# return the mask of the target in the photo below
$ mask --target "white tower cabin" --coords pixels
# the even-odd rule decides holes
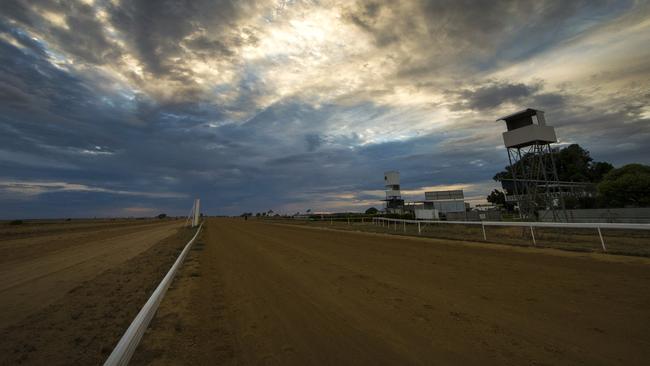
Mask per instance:
[[[529,146],[537,144],[548,144],[557,142],[556,134],[553,127],[546,125],[543,111],[532,109],[527,109],[498,119],[505,121],[507,126],[507,131],[503,133],[503,137],[504,143],[507,148],[515,148]]]
[[[506,121],[507,131],[503,133],[503,140],[508,152],[509,162],[509,172],[511,176],[502,180],[502,186],[509,195],[505,198],[511,202],[515,202],[519,207],[521,218],[529,220],[537,220],[539,210],[552,210],[553,221],[567,221],[561,184],[560,185],[550,144],[558,141],[553,127],[547,126],[543,111],[529,108],[503,117],[496,121]]]
[[[398,198],[397,199],[401,198],[400,185],[400,177],[398,171],[389,171],[384,173],[384,177],[386,194],[386,199]]]

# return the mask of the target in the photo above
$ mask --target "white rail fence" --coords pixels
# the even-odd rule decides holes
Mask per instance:
[[[403,231],[406,232],[406,224],[412,224],[417,225],[418,234],[422,235],[422,224],[451,225],[472,225],[481,226],[484,241],[487,241],[487,234],[485,228],[487,226],[503,226],[529,228],[534,246],[536,243],[534,228],[564,228],[587,229],[596,229],[598,233],[603,251],[607,253],[607,249],[601,229],[649,230],[650,230],[650,224],[616,223],[570,223],[548,222],[511,222],[489,221],[446,221],[424,220],[414,220],[373,217],[372,221],[374,225],[386,226],[389,228],[393,225],[396,232],[398,224],[403,227]]]
[[[347,222],[348,224],[355,223],[371,223],[373,218],[368,216],[352,216],[330,217],[325,216],[323,217],[313,216],[315,217],[293,218],[291,220],[300,221],[311,221],[328,222],[332,224],[335,222]],[[266,218],[270,220],[275,220],[275,218]]]
[[[203,225],[201,223],[192,239],[188,242],[171,268],[154,291],[151,296],[134,319],[104,364],[106,366],[127,365],[158,308],[175,275],[188,253],[199,234]]]

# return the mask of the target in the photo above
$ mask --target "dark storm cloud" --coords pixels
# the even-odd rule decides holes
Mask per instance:
[[[411,2],[379,1],[372,0],[357,2],[357,6],[348,11],[346,19],[374,37],[377,47],[386,48],[401,56],[400,67],[397,75],[403,78],[421,77],[439,70],[457,70],[467,73],[467,68],[474,70],[484,70],[502,64],[532,57],[596,24],[598,20],[616,16],[629,9],[634,5],[633,1],[586,0],[569,2],[556,0],[533,1],[523,0],[518,1],[422,0]]]
[[[509,83],[493,83],[481,86],[473,90],[464,90],[459,93],[459,97],[463,99],[458,109],[466,109],[468,108],[478,110],[491,109],[497,107],[506,102],[516,103],[522,101],[522,99],[529,97],[534,94],[540,89],[540,85],[526,85],[522,83],[511,84]]]
[[[4,16],[9,19],[13,19],[23,24],[28,25],[32,25],[32,20],[30,16],[30,11],[28,6],[28,2],[24,1],[13,1],[9,0],[3,2],[2,12]]]
[[[54,177],[103,186],[112,184],[117,188],[124,188],[123,182],[133,177],[133,171],[138,170],[142,184],[131,182],[131,188],[137,186],[147,191],[147,183],[159,180],[162,173],[173,172],[158,159],[165,159],[170,163],[191,167],[194,160],[189,157],[197,152],[193,149],[184,156],[171,154],[170,146],[182,153],[188,143],[183,143],[183,135],[175,136],[179,129],[171,122],[165,124],[162,116],[171,112],[180,113],[187,122],[194,114],[185,112],[189,107],[175,106],[173,110],[158,108],[147,104],[143,101],[130,101],[126,99],[121,103],[101,103],[105,96],[96,93],[81,80],[30,53],[0,41],[0,85],[3,91],[0,95],[0,146],[3,151],[0,161],[4,173],[2,178],[45,179]],[[138,127],[127,122],[133,118],[160,120],[161,129],[157,130],[149,125]],[[215,114],[211,108],[204,116],[211,117]],[[185,123],[184,128],[190,127],[191,123]],[[129,155],[132,159],[124,159],[124,155]]]
[[[110,9],[112,23],[126,36],[131,47],[146,66],[148,71],[156,75],[174,74],[178,78],[183,78],[183,71],[192,72],[173,58],[183,56],[185,51],[181,45],[186,38],[198,32],[196,37],[187,40],[184,45],[199,52],[214,56],[229,56],[233,54],[233,48],[241,42],[235,27],[237,20],[250,5],[243,1],[222,0],[218,1],[205,0],[201,1],[180,1],[172,3],[163,3],[153,0],[140,0],[123,3]]]
[[[545,110],[558,110],[565,107],[567,102],[569,98],[563,94],[557,93],[538,93],[533,96],[531,100],[528,104],[538,106],[538,108]]]
[[[229,48],[220,40],[212,40],[205,36],[199,36],[185,43],[189,46],[197,53],[201,54],[205,56],[231,56],[235,53]]]
[[[78,65],[84,63],[112,68],[119,71],[128,81],[154,98],[160,103],[205,100],[207,89],[197,81],[194,61],[211,62],[214,73],[227,72],[238,62],[233,59],[241,46],[256,44],[257,39],[255,27],[239,24],[239,20],[254,11],[259,6],[253,2],[235,1],[196,1],[164,2],[145,0],[115,3],[104,1],[98,1],[91,5],[78,1],[10,1],[6,2],[7,11],[0,15],[0,19],[17,24],[23,29],[41,37],[43,41],[48,42],[56,52],[55,57],[59,56]],[[135,71],[135,66],[142,67],[142,71]]]
[[[58,105],[62,107],[69,102],[74,101],[78,102],[85,100],[92,103],[94,101],[85,85],[78,79],[52,65],[43,58],[44,53],[38,43],[34,42],[29,43],[30,48],[26,50],[21,50],[5,42],[0,42],[0,82],[5,90],[11,90],[2,100],[1,108],[7,110],[13,110],[12,114],[8,113],[4,115],[9,118],[13,113],[21,117],[26,116],[57,119],[57,115],[50,107]],[[23,108],[26,97],[30,103],[29,108]],[[23,37],[18,39],[23,43],[28,43]],[[81,113],[93,113],[84,109]],[[24,97],[16,99],[17,94]]]
[[[309,134],[305,136],[305,142],[307,146],[307,151],[312,152],[319,148],[322,145],[323,141],[321,137],[317,134]]]
[[[512,108],[511,106],[523,106],[527,105],[535,107],[542,110],[556,110],[566,107],[566,103],[571,99],[571,95],[566,95],[558,91],[551,92],[545,91],[543,83],[534,83],[530,84],[505,82],[501,81],[487,81],[472,89],[448,90],[446,94],[449,100],[456,100],[451,106],[451,109],[459,111],[472,110],[483,113]]]
[[[85,62],[100,64],[114,60],[119,57],[120,53],[108,40],[104,32],[102,25],[95,16],[95,10],[92,6],[78,2],[68,1],[63,2],[55,1],[16,1],[10,0],[3,3],[3,14],[5,18],[17,21],[26,27],[45,34],[66,52]],[[61,14],[66,27],[52,25],[42,14],[43,10],[56,12]],[[4,9],[5,5],[9,11],[5,13]]]
[[[121,51],[113,47],[113,46],[105,36],[103,26],[96,20],[94,9],[88,5],[68,3],[63,4],[67,4],[64,8],[60,9],[66,15],[65,19],[68,29],[57,27],[48,29],[49,33],[65,51],[84,61],[96,64],[101,64],[114,61],[121,56]]]

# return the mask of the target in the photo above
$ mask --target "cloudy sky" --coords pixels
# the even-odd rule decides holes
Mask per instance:
[[[647,1],[261,1],[18,1],[2,0],[0,16],[0,218],[111,216],[142,216],[164,212],[181,215],[189,211],[194,197],[200,197],[207,214],[235,214],[272,209],[276,212],[358,210],[381,204],[384,170],[400,170],[408,198],[422,199],[424,190],[449,187],[462,188],[475,202],[496,186],[490,178],[508,162],[501,135],[505,127],[494,119],[526,107],[545,110],[548,123],[554,125],[562,144],[578,143],[589,150],[595,159],[609,161],[618,166],[631,162],[650,163],[650,6]]]

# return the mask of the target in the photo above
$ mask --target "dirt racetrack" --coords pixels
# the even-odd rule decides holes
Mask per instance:
[[[347,365],[409,364],[474,365],[647,365],[650,357],[650,259],[644,258],[523,248],[328,230],[231,219],[211,219],[165,299],[131,364],[307,365],[312,364]]]
[[[3,299],[0,303],[0,327],[5,327],[13,322],[21,319],[61,297],[74,287],[104,271],[137,255],[164,238],[173,234],[181,223],[161,225],[157,223],[145,225],[112,227],[107,230],[95,230],[92,234],[71,232],[66,235],[48,235],[1,241],[0,248],[8,252],[1,262],[0,275],[0,295]]]
[[[0,365],[30,364],[35,365],[89,365],[102,363],[167,270],[193,232],[189,229],[179,231],[180,221],[127,220],[111,222],[98,222],[30,223],[0,231],[0,333]]]

